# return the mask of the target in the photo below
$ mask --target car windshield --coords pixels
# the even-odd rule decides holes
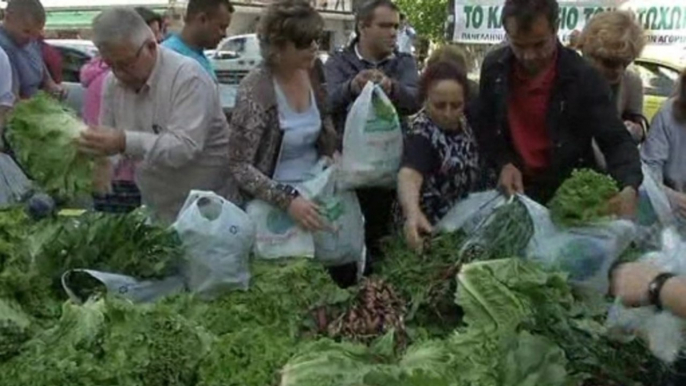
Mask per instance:
[[[239,54],[245,52],[247,38],[233,38],[228,40],[221,45],[219,49],[221,51],[230,51]]]
[[[640,61],[635,64],[644,86],[644,90],[645,94],[663,97],[668,97],[674,92],[674,88],[678,80],[679,76],[678,72],[665,66],[654,63]]]

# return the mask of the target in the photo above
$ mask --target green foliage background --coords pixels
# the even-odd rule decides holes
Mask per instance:
[[[397,0],[396,2],[402,10],[407,16],[410,23],[416,30],[418,34],[425,38],[435,41],[445,41],[445,24],[447,20],[449,12],[448,5],[448,0]]]

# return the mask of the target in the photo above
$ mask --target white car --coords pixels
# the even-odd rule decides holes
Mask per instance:
[[[235,35],[224,39],[218,46],[216,50],[206,52],[215,69],[219,82],[225,84],[238,84],[251,70],[259,65],[262,61],[257,34]]]

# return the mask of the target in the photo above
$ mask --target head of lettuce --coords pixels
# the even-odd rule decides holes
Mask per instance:
[[[75,144],[81,133],[87,129],[86,125],[56,100],[44,93],[39,93],[33,98],[21,101],[15,106],[8,123],[7,138],[17,161],[32,180],[45,192],[65,202],[92,193],[94,160],[90,157],[79,152]]]

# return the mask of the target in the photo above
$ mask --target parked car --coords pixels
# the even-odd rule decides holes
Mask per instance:
[[[209,57],[212,63],[219,82],[223,84],[239,84],[242,79],[254,68],[262,62],[262,58],[256,33],[243,35],[232,36],[225,39],[218,45],[216,50],[209,52]]]
[[[643,112],[649,122],[667,99],[672,96],[677,86],[682,68],[677,64],[667,61],[643,57],[636,60],[633,66],[642,79],[644,94],[644,101]]]

